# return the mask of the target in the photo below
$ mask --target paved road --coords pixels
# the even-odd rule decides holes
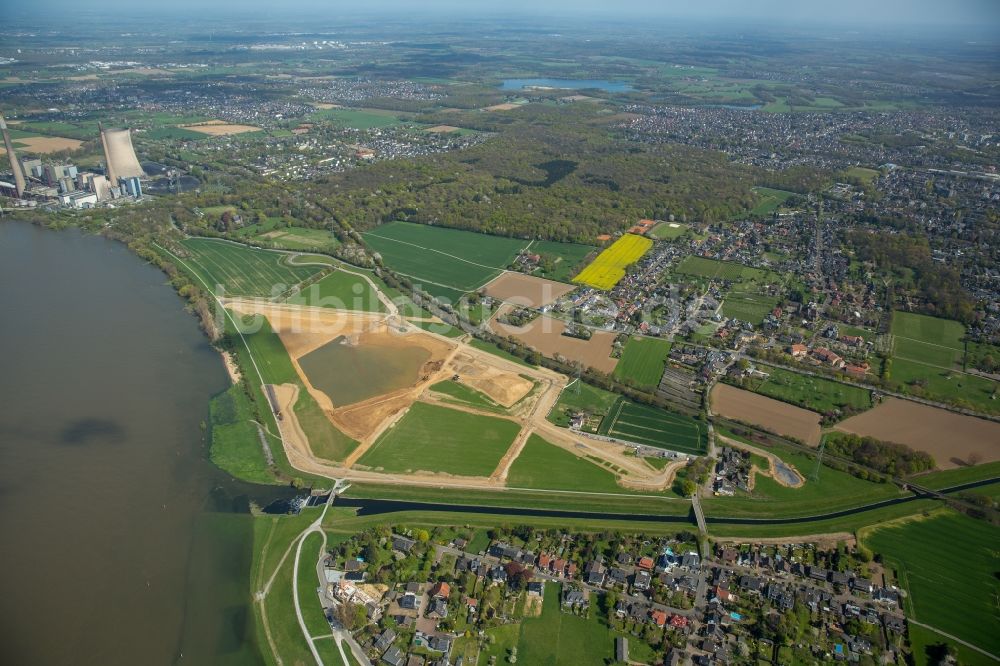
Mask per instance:
[[[325,666],[316,647],[315,642],[305,623],[301,610],[301,603],[299,597],[298,575],[300,564],[303,544],[309,534],[316,532],[321,534],[325,544],[325,534],[322,529],[322,522],[331,503],[336,495],[332,491],[319,517],[304,530],[299,536],[294,560],[292,582],[293,597],[296,616],[301,630],[308,643],[311,652],[318,666]]]

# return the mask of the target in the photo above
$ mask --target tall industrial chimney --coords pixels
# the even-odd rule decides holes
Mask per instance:
[[[0,114],[0,130],[2,133],[5,147],[14,176],[16,190],[18,198],[22,198],[26,189],[26,185],[22,166],[16,155],[5,120]]]

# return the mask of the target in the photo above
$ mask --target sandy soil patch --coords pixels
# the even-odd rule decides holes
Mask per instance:
[[[540,617],[543,607],[543,599],[539,596],[526,596],[524,607],[524,616],[529,617]]]
[[[290,238],[300,243],[315,246],[323,246],[329,244],[329,242],[315,238],[303,236],[285,231],[279,230],[273,230],[260,235],[260,238],[264,238],[272,240],[278,240],[284,238]]]
[[[25,148],[20,148],[15,144],[15,151],[40,154],[46,154],[66,150],[76,150],[81,146],[83,142],[79,140],[61,137],[37,136],[39,137],[21,138],[14,139],[14,143],[26,146]],[[6,155],[6,150],[0,146],[0,154]]]
[[[180,126],[181,128],[213,136],[225,136],[257,131],[261,129],[260,127],[238,124],[228,124],[217,120],[197,124]]]
[[[426,386],[449,376],[442,368],[452,349],[448,344],[432,336],[414,332],[404,335],[399,334],[393,329],[382,328],[359,333],[356,344],[363,346],[374,346],[385,349],[399,347],[418,346],[428,350],[431,356],[421,369],[417,379],[412,385],[350,405],[336,406],[325,393],[314,387],[299,364],[299,356],[294,356],[292,360],[297,372],[309,391],[338,428],[360,441],[368,440],[384,421],[408,407]]]
[[[293,384],[284,384],[271,386],[283,418],[275,419],[287,454],[291,460],[296,453],[299,460],[308,460],[314,456],[309,446],[308,439],[298,422],[294,407],[299,395],[299,387]]]
[[[530,392],[534,385],[532,381],[514,373],[486,364],[481,358],[477,358],[468,353],[458,352],[452,359],[447,368],[459,376],[459,381],[487,395],[496,402],[508,408],[517,402]]]
[[[483,108],[484,111],[506,111],[513,110],[518,108],[523,105],[512,103],[502,103]]]
[[[938,468],[949,469],[969,464],[970,457],[978,456],[980,462],[990,462],[1000,460],[1000,423],[954,413],[949,411],[897,398],[888,398],[873,409],[845,420],[835,426],[836,430],[903,444],[917,450],[926,452],[933,456]]]
[[[455,126],[445,125],[438,125],[431,127],[425,129],[426,132],[437,133],[448,133],[458,131],[461,129]]]
[[[230,352],[222,351],[221,354],[227,373],[231,380],[232,384],[236,384],[240,382],[241,376],[238,365]]]
[[[562,335],[566,327],[564,322],[547,316],[541,315],[524,327],[515,327],[495,322],[490,325],[499,335],[512,336],[543,354],[552,357],[561,356],[571,361],[578,361],[590,367],[609,373],[613,371],[618,360],[610,357],[615,336],[611,331],[596,331],[589,341]]]
[[[384,315],[373,313],[344,312],[328,308],[297,306],[273,303],[264,300],[242,299],[225,299],[224,303],[226,307],[241,315],[248,316],[257,314],[264,315],[268,320],[272,328],[279,336],[292,358],[298,358],[322,346],[339,335],[354,336],[371,327],[383,327]]]
[[[811,446],[817,446],[821,438],[820,414],[741,389],[719,383],[713,389],[711,395],[712,410],[722,416],[761,427],[781,435],[796,438]]]
[[[513,272],[505,272],[488,284],[485,289],[488,295],[517,305],[527,306],[536,308],[553,302],[576,288],[572,285],[566,284],[545,279]]]
[[[226,301],[226,306],[242,315],[263,314],[287,350],[297,374],[311,395],[338,429],[364,444],[376,437],[383,423],[405,410],[429,384],[450,377],[453,371],[444,368],[456,346],[419,330],[402,331],[385,323],[385,315],[286,305],[246,299]],[[329,396],[313,385],[299,363],[301,357],[325,345],[339,336],[349,337],[353,344],[374,346],[389,349],[417,345],[430,351],[430,358],[421,369],[418,379],[413,385],[349,405],[334,405]],[[358,448],[361,453],[366,446]]]

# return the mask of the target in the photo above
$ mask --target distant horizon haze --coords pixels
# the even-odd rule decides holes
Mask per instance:
[[[309,14],[321,19],[339,16],[349,18],[383,15],[387,13],[462,18],[548,18],[578,21],[590,18],[694,20],[698,21],[743,22],[752,25],[775,23],[787,26],[853,26],[861,28],[974,27],[983,30],[1000,28],[1000,3],[996,0],[840,0],[834,3],[805,0],[701,0],[697,2],[664,0],[622,0],[612,3],[605,0],[510,0],[500,3],[471,0],[371,0],[361,7],[352,2],[310,0],[276,3],[270,0],[217,0],[213,1],[179,0],[166,4],[144,4],[121,0],[105,0],[100,10],[86,9],[85,14],[98,17],[104,12],[119,18],[172,15],[185,18],[196,18],[196,14],[214,18],[227,15],[251,20],[258,17],[299,18]],[[74,0],[39,0],[29,5],[8,9],[8,16],[64,15],[68,12],[78,13],[80,5]]]

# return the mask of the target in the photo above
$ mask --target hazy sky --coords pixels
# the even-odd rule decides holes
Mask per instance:
[[[347,14],[354,15],[386,11],[415,16],[448,12],[465,16],[477,14],[498,15],[566,15],[572,17],[591,15],[679,17],[702,19],[732,19],[757,22],[777,21],[803,24],[908,25],[918,24],[935,25],[975,24],[981,28],[993,25],[1000,27],[1000,0],[280,0],[170,0],[166,2],[137,0],[102,0],[98,3],[81,3],[77,0],[34,0],[18,7],[33,13],[51,11],[105,10],[125,14],[155,12],[172,13],[194,10],[216,14],[231,12],[245,17],[249,14],[292,15],[308,12],[320,18]]]

